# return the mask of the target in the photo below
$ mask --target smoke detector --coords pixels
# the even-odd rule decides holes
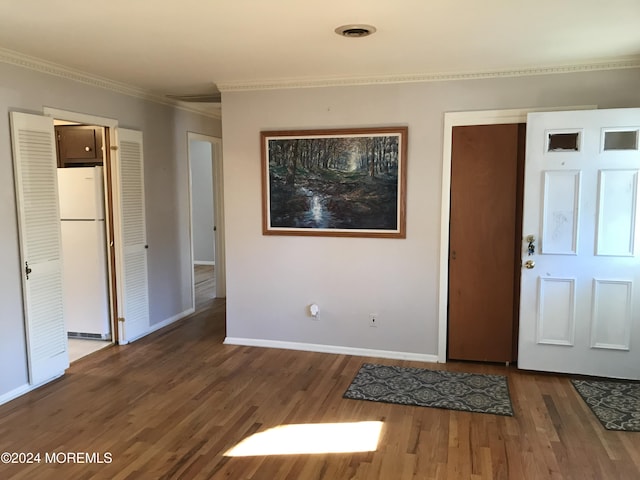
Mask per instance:
[[[349,25],[344,25],[336,28],[335,33],[342,36],[352,38],[356,38],[365,37],[371,35],[376,32],[376,28],[374,26],[362,24],[351,24]]]

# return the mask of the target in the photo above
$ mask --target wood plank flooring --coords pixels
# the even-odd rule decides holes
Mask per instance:
[[[263,480],[422,479],[554,479],[640,479],[640,433],[606,432],[564,376],[524,373],[512,367],[466,363],[434,364],[339,355],[224,345],[225,300],[217,299],[190,317],[129,345],[103,349],[73,364],[64,377],[0,407],[0,452],[40,452],[41,463],[22,465],[0,464],[0,479],[110,479],[258,479]],[[508,417],[342,399],[342,395],[363,362],[508,375],[515,416]],[[227,457],[223,454],[247,436],[284,424],[368,421],[384,421],[377,451],[364,453]],[[78,453],[99,454],[92,459],[110,463],[45,463],[45,453],[56,453],[59,461]]]
[[[209,303],[209,302],[215,298],[215,286],[214,265],[194,265],[195,308],[197,312]]]

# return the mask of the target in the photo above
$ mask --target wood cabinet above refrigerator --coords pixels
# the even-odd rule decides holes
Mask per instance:
[[[89,126],[83,125],[62,125],[55,127],[57,155],[58,159],[58,167],[83,166],[103,165],[103,131],[102,127]]]

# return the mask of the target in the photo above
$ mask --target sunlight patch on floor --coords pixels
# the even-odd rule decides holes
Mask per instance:
[[[350,452],[361,452],[376,451],[383,423],[379,421],[369,421],[365,422],[281,425],[262,432],[256,433],[245,439],[224,454],[229,457],[295,454],[343,453]]]

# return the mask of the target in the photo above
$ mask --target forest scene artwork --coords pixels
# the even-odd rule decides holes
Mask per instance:
[[[263,233],[281,235],[312,235],[405,238],[405,200],[407,127],[402,127],[363,129],[261,132],[263,192]]]

